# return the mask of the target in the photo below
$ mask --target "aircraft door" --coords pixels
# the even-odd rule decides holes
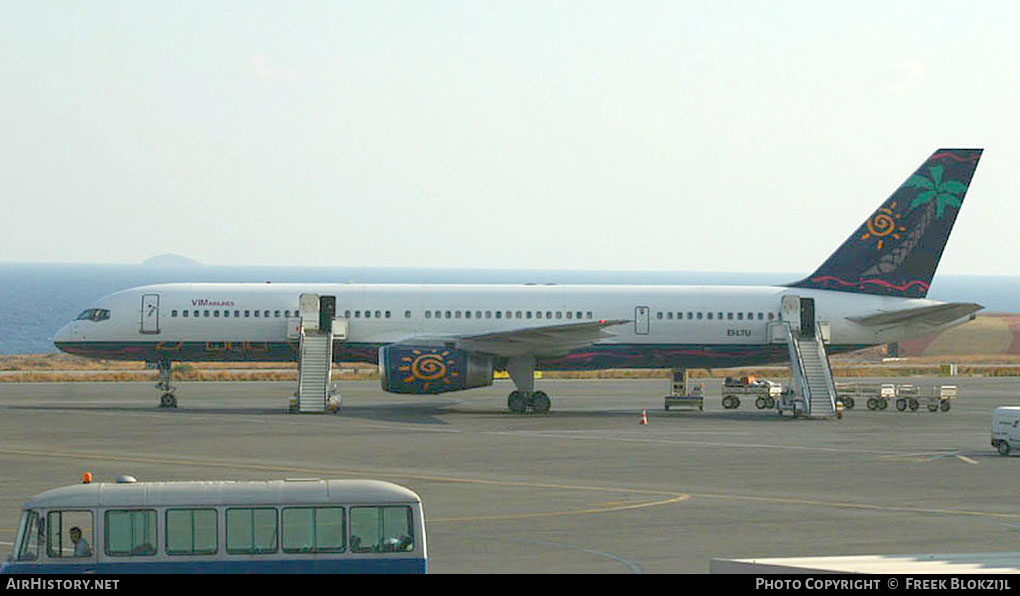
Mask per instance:
[[[814,337],[816,333],[816,326],[815,303],[813,298],[800,298],[800,326],[802,335],[808,337]]]
[[[639,306],[635,308],[635,333],[639,335],[645,335],[649,334],[650,317],[649,316],[649,308],[645,306]]]
[[[159,322],[159,294],[146,294],[142,296],[141,311],[141,333],[150,334],[156,334],[160,333]]]
[[[336,310],[336,296],[319,296],[319,330],[322,332],[330,332],[332,329],[332,325]]]

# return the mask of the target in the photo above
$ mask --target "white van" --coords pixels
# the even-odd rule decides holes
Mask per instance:
[[[999,453],[1004,456],[1009,455],[1010,451],[1020,447],[1020,406],[1004,406],[995,408],[993,417],[991,439],[991,445],[997,448]]]

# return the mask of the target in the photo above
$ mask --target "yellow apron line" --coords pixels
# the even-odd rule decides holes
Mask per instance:
[[[689,499],[690,495],[682,494],[675,497],[662,500],[626,505],[557,512],[547,512],[466,517],[450,518],[430,518],[427,523],[486,521],[534,518],[595,514],[612,512],[678,503]]]
[[[184,465],[201,467],[243,469],[298,473],[321,474],[336,474],[352,476],[361,476],[369,472],[361,470],[343,469],[308,468],[235,462],[142,457],[128,457],[89,453],[59,453],[22,449],[0,448],[0,454],[58,458],[62,459],[69,458],[116,461],[138,463]],[[386,472],[387,476],[429,481],[484,485],[576,490],[611,492],[674,497],[682,495],[674,491],[650,490],[616,487],[577,485],[491,480],[425,475],[395,472]]]

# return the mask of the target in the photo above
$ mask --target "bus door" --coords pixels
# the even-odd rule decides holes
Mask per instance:
[[[650,321],[649,312],[649,308],[645,306],[639,306],[635,308],[635,333],[639,335],[645,335],[649,334],[649,327]]]
[[[160,332],[159,323],[159,294],[146,294],[142,296],[141,313],[141,333],[150,334],[157,334]]]

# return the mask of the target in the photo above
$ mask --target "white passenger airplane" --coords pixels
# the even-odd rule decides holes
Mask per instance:
[[[517,388],[507,400],[511,412],[548,412],[551,403],[544,392],[534,390],[534,371],[618,368],[725,367],[787,361],[787,347],[771,342],[770,322],[799,316],[802,328],[823,324],[828,329],[830,354],[926,335],[971,320],[982,306],[970,303],[942,303],[924,299],[982,151],[978,149],[939,149],[895,191],[815,273],[798,282],[777,286],[429,285],[190,283],[159,284],[130,289],[105,296],[58,332],[53,342],[64,352],[97,358],[156,362],[169,389],[170,361],[276,361],[296,359],[299,294],[308,293],[336,297],[336,314],[348,320],[348,337],[334,344],[334,360],[379,363],[383,390],[398,393],[431,394],[491,385],[494,370],[507,370]],[[785,296],[799,297],[800,315],[781,309]],[[176,398],[165,392],[161,406],[176,406]]]

